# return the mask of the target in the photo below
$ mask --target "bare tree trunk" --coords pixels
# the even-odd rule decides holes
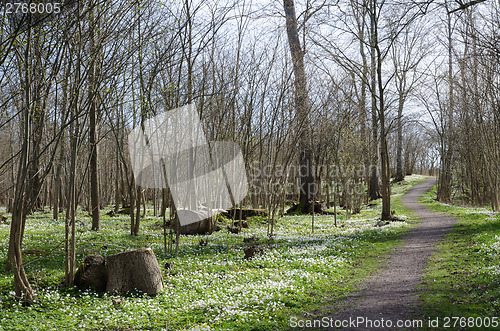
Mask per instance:
[[[441,201],[446,202],[450,200],[451,196],[451,163],[452,151],[451,146],[452,142],[453,120],[453,110],[454,106],[453,87],[452,40],[452,31],[451,16],[448,11],[447,25],[448,33],[448,66],[449,100],[446,118],[445,132],[444,144],[441,151],[441,165],[439,177],[437,197]],[[447,8],[447,2],[445,2],[446,10]]]
[[[72,286],[74,283],[74,278],[76,263],[76,242],[75,238],[76,204],[76,187],[75,183],[76,169],[77,139],[76,137],[72,137],[72,151],[70,171],[70,179],[69,188],[70,192],[69,197],[69,205],[66,212],[65,229],[65,282],[67,286]],[[74,136],[77,135],[78,130],[75,126]]]
[[[120,172],[121,172],[120,168],[119,155],[119,151],[116,151],[115,168],[116,166],[115,177],[115,182],[114,207],[114,211],[115,215],[119,211],[121,202],[121,192],[124,188],[120,186]],[[117,148],[118,150],[119,146],[117,143]]]
[[[382,79],[382,56],[378,41],[378,28],[376,24],[374,26],[374,35],[373,46],[375,47],[377,58],[376,57],[378,86],[379,96],[379,111],[378,111],[380,122],[380,149],[381,161],[382,183],[382,214],[381,216],[382,220],[390,219],[391,215],[390,207],[391,203],[390,198],[390,178],[389,157],[387,147],[387,134],[385,124],[385,114],[384,89]],[[375,0],[373,2],[373,17],[377,17],[376,12],[377,5]]]
[[[397,160],[395,181],[398,182],[402,181],[404,179],[403,166],[403,159],[402,142],[403,138],[402,131],[402,114],[404,102],[404,96],[400,90],[398,98],[398,114],[396,122],[397,122],[397,157],[396,155]]]
[[[141,212],[140,211],[141,207],[142,191],[141,187],[137,184],[136,197],[136,203],[135,201],[136,207],[136,211],[135,220],[133,228],[133,235],[137,236],[139,232],[141,216]]]
[[[12,252],[10,256],[14,272],[14,277],[15,293],[16,297],[23,300],[27,304],[31,304],[34,300],[35,294],[26,276],[22,259],[22,239],[24,232],[24,228],[26,220],[26,215],[23,215],[23,203],[16,198],[14,201],[14,212],[13,210],[11,225],[10,246],[12,246]]]
[[[160,213],[160,217],[162,217],[166,215],[167,203],[167,197],[166,190],[167,189],[163,188],[161,190],[161,195],[162,199]]]
[[[142,191],[142,205],[143,207],[142,218],[144,218],[146,217],[147,205],[146,207],[147,201],[147,190],[145,189],[143,190]]]
[[[370,1],[371,10],[370,11],[370,28],[371,72],[371,98],[372,140],[371,145],[372,149],[371,153],[372,157],[370,168],[369,197],[372,201],[381,197],[377,167],[378,169],[378,123],[379,119],[377,115],[376,84],[376,61],[375,38],[376,19],[375,12],[375,5],[373,1]]]
[[[59,157],[57,163],[54,180],[55,184],[54,186],[53,217],[54,220],[58,220],[61,202],[62,196],[61,198],[62,174],[62,168],[64,160],[64,155],[65,151],[64,146],[64,128],[62,132],[63,135],[61,139],[62,143],[59,151]],[[62,83],[62,89],[63,97],[62,106],[63,112],[67,112],[67,91],[68,80],[70,73],[70,66],[68,62],[66,62],[66,67],[64,79]]]
[[[92,230],[98,231],[100,228],[100,211],[99,196],[98,173],[98,167],[97,165],[98,161],[96,129],[96,108],[95,101],[91,101],[90,111],[89,115],[90,119],[89,138],[90,152],[91,153],[90,160],[90,185],[91,203],[92,225]]]
[[[31,192],[26,192],[27,181],[31,179],[29,176],[31,147],[30,145],[31,139],[30,135],[31,131],[31,123],[33,119],[31,112],[31,69],[29,65],[30,61],[31,35],[31,26],[28,30],[26,45],[23,62],[24,66],[25,79],[24,84],[25,94],[23,115],[24,113],[23,130],[23,143],[21,151],[16,186],[11,224],[8,256],[8,260],[13,268],[14,274],[15,295],[26,303],[31,304],[34,300],[34,292],[26,276],[22,259],[22,240],[25,226],[27,209],[26,203],[30,197],[36,199],[36,197],[32,197]]]
[[[359,109],[360,113],[361,127],[361,133],[363,149],[363,158],[365,169],[365,178],[367,183],[369,184],[370,172],[370,158],[369,143],[370,141],[369,136],[369,132],[367,132],[367,117],[366,100],[368,76],[368,66],[365,52],[364,47],[364,29],[363,32],[360,43],[360,52],[362,56],[363,66],[361,86],[361,91]],[[370,196],[370,191],[365,195],[367,203]]]
[[[132,181],[129,187],[129,199],[130,203],[129,212],[131,223],[130,230],[130,234],[133,235],[135,234],[135,201],[136,203],[135,184],[134,176],[135,175],[131,174],[131,181]]]
[[[334,224],[336,228],[337,226],[337,206],[338,200],[337,202],[338,196],[339,185],[338,182],[338,177],[336,177],[335,180],[335,185],[333,201],[334,207]]]
[[[78,119],[79,115],[79,109],[76,101],[78,98],[78,91],[75,95],[76,100],[73,101],[72,112],[72,121],[70,126],[71,136],[71,156],[69,178],[68,206],[66,211],[65,228],[65,284],[71,287],[74,283],[74,279],[76,264],[76,245],[75,228],[77,204],[76,189],[76,168],[78,151],[79,130],[79,123]],[[80,63],[80,57],[77,61],[76,66],[75,82],[79,82],[80,71],[79,67]],[[74,90],[78,89],[75,83]]]
[[[310,206],[315,197],[315,182],[312,167],[312,151],[309,141],[310,137],[309,118],[309,105],[304,60],[304,55],[300,43],[297,26],[297,22],[293,0],[283,0],[284,8],[286,19],[287,35],[292,58],[293,68],[295,79],[295,108],[298,127],[299,160],[300,192],[299,202],[301,210],[306,213],[310,211]]]
[[[61,183],[61,179],[62,165],[63,159],[60,157],[56,168],[54,182],[54,192],[52,206],[53,204],[53,219],[58,221],[59,217],[59,209],[60,199]],[[64,153],[64,149],[61,145],[61,152],[59,153],[63,154]]]
[[[32,95],[30,101],[34,103],[34,107],[29,106],[30,115],[33,119],[30,134],[31,143],[30,148],[30,154],[35,157],[29,162],[27,190],[30,196],[30,200],[35,202],[32,209],[27,211],[28,214],[35,210],[40,210],[42,207],[42,202],[39,196],[42,184],[40,177],[40,158],[35,156],[40,156],[40,145],[42,140],[45,117],[45,111],[42,102],[42,88],[43,82],[39,81],[43,75],[41,71],[42,63],[40,47],[40,33],[39,28],[36,28],[32,40],[31,44],[33,48],[32,57],[34,57],[35,63],[30,69],[32,73],[30,80],[31,87],[30,88]],[[25,60],[31,62],[31,58]]]
[[[89,26],[90,28],[90,56],[91,60],[89,74],[89,87],[88,96],[90,105],[89,114],[90,123],[89,128],[90,163],[90,189],[92,224],[92,230],[96,231],[100,230],[100,211],[99,192],[98,169],[97,128],[96,119],[97,121],[98,95],[97,70],[98,64],[98,56],[95,41],[95,29],[99,30],[99,23],[95,22],[94,11],[93,8],[90,12],[90,16],[93,21]],[[92,8],[95,5],[91,4]]]

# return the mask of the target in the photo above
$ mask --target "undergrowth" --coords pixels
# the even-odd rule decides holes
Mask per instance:
[[[230,234],[225,229],[207,236],[181,236],[179,257],[165,255],[160,220],[150,209],[142,223],[139,237],[129,235],[129,220],[128,215],[106,216],[107,209],[102,211],[102,231],[90,231],[91,221],[87,214],[79,210],[77,232],[77,260],[81,261],[87,254],[100,254],[104,256],[136,248],[151,247],[162,267],[166,290],[153,297],[135,293],[119,299],[107,294],[100,294],[90,291],[81,292],[75,288],[60,287],[64,274],[64,218],[62,214],[59,221],[53,221],[50,213],[35,213],[28,218],[23,243],[25,268],[37,295],[36,304],[25,308],[14,298],[13,274],[5,271],[9,226],[3,223],[0,228],[0,330],[186,330],[195,328],[209,330],[280,330],[289,329],[290,316],[300,316],[324,306],[354,290],[357,283],[375,270],[379,266],[384,255],[398,244],[402,235],[412,227],[412,217],[399,201],[400,196],[413,185],[424,180],[424,176],[410,176],[405,183],[394,185],[393,207],[397,215],[406,220],[381,227],[375,227],[381,209],[379,200],[347,220],[342,212],[338,216],[338,227],[334,227],[332,215],[315,215],[315,231],[311,234],[311,216],[287,216],[276,221],[275,228],[276,236],[270,239],[266,237],[267,226],[262,218],[251,219],[249,228],[238,234]],[[243,238],[256,234],[267,252],[250,260],[244,260]],[[198,245],[201,238],[208,239],[208,246]],[[172,269],[163,269],[166,262],[174,262]]]

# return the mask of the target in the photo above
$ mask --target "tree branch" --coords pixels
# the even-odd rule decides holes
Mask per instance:
[[[459,4],[459,7],[455,9],[448,11],[448,14],[451,14],[460,10],[464,10],[469,7],[486,1],[487,0],[475,0],[465,3],[459,0],[455,1]]]

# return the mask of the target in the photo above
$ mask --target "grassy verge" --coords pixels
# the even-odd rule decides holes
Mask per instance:
[[[455,206],[439,203],[434,200],[435,190],[424,196],[422,202],[433,211],[454,215],[459,221],[445,240],[438,245],[437,251],[430,259],[422,285],[422,315],[434,320],[439,319],[439,326],[443,327],[446,320],[451,328],[484,329],[484,325],[489,321],[492,327],[492,317],[500,317],[500,213],[496,214],[485,208],[472,208]],[[460,317],[461,319],[445,319],[445,317]]]
[[[401,218],[406,218],[407,222],[395,222],[383,227],[374,227],[380,214],[380,201],[347,220],[343,215],[339,216],[339,228],[333,226],[333,216],[315,216],[315,233],[311,234],[311,216],[290,216],[277,220],[275,237],[271,240],[265,239],[267,226],[261,218],[250,221],[250,228],[239,234],[231,234],[221,231],[208,236],[208,246],[199,246],[199,241],[207,236],[181,236],[179,258],[164,255],[159,217],[155,218],[150,210],[141,225],[141,236],[129,236],[127,216],[108,217],[103,210],[101,232],[90,231],[90,219],[84,212],[79,212],[77,234],[77,258],[80,262],[88,254],[110,255],[124,250],[148,246],[152,247],[162,267],[167,261],[174,261],[173,269],[163,270],[165,290],[154,298],[135,293],[119,300],[111,295],[60,287],[60,282],[64,275],[64,220],[54,221],[49,214],[37,213],[31,216],[27,223],[24,242],[26,270],[37,293],[37,303],[30,307],[23,307],[13,298],[13,275],[5,270],[9,225],[0,226],[0,330],[185,330],[190,329],[219,330],[288,330],[290,316],[302,316],[340,298],[354,289],[355,285],[378,267],[383,256],[400,242],[400,238],[412,225],[412,217],[407,215],[399,200],[400,196],[413,185],[426,179],[421,176],[410,176],[405,183],[393,186],[393,208]],[[243,238],[256,234],[262,240],[267,250],[265,254],[248,261],[243,258]]]

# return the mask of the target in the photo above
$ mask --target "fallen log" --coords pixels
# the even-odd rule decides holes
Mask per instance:
[[[311,203],[308,207],[306,211],[302,205],[298,204],[293,204],[286,212],[287,215],[311,214],[312,214],[312,208],[313,204]],[[332,212],[328,212],[324,207],[319,201],[315,201],[314,204],[314,212],[315,214],[326,215],[333,215],[333,213]]]
[[[183,219],[191,220],[191,223],[181,226],[180,233],[184,235],[211,234],[215,229],[215,224],[214,217],[209,216],[208,212],[199,210],[181,210],[176,213],[183,215],[182,216]]]
[[[258,216],[267,217],[268,215],[267,211],[263,209],[258,209],[242,208],[241,211],[241,220],[245,220],[251,217]],[[222,213],[222,215],[228,218],[238,220],[240,216],[240,208],[232,208]]]

